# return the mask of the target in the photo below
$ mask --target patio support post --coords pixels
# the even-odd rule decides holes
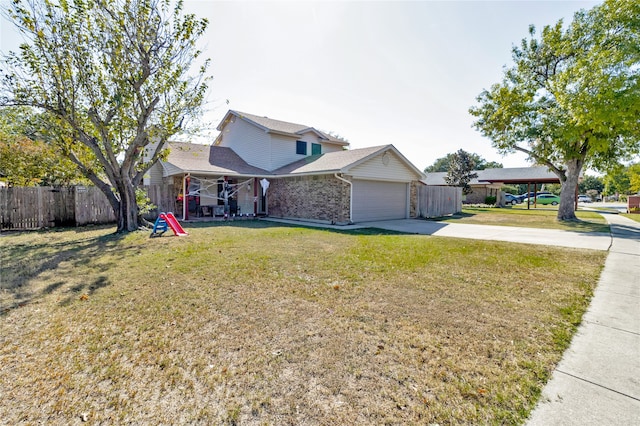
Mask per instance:
[[[254,199],[253,205],[254,203],[254,212],[253,210],[254,216],[257,216],[258,212],[258,188],[259,184],[257,176],[256,178],[255,176],[253,185],[254,191],[254,196],[253,201]]]
[[[186,174],[183,178],[183,192],[182,190],[183,198],[183,210],[182,214],[183,220],[188,220],[188,197],[187,193],[188,187],[188,180],[190,176],[190,174]]]

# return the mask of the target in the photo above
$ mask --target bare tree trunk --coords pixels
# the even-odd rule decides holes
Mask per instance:
[[[125,232],[134,231],[139,228],[139,214],[136,199],[135,188],[129,180],[125,179],[117,179],[116,188],[119,198],[118,209],[115,211],[117,223],[117,232]]]
[[[563,221],[572,221],[577,220],[575,213],[575,192],[581,170],[584,163],[584,159],[571,159],[566,164],[567,168],[564,181],[561,177],[561,184],[560,203],[557,216],[557,219]]]

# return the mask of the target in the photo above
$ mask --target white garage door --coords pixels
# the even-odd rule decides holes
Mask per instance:
[[[408,205],[407,200],[407,184],[403,183],[361,180],[353,180],[353,186],[352,221],[357,222],[396,219],[402,219],[406,217]]]

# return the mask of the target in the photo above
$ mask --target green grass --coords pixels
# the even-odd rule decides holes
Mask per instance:
[[[635,221],[640,222],[640,214],[634,213],[632,214],[623,214],[623,216],[624,216]]]
[[[188,237],[149,238],[148,232],[117,236],[108,227],[5,234],[0,238],[2,273],[0,284],[0,375],[0,418],[7,423],[78,424],[82,415],[92,423],[209,424],[518,424],[524,421],[584,313],[605,259],[605,252],[422,236],[393,235],[375,230],[342,233],[255,222],[190,226]]]
[[[457,215],[436,219],[442,221],[460,223],[507,226],[552,229],[557,229],[578,232],[609,232],[609,227],[605,220],[599,213],[588,211],[576,211],[577,221],[568,222],[556,220],[557,208],[533,208],[528,210],[524,207],[517,206],[502,208],[463,208],[462,213]]]

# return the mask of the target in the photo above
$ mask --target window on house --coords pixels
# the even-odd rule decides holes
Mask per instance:
[[[296,154],[305,155],[307,155],[307,142],[303,141],[297,141],[296,146]]]
[[[319,155],[322,153],[321,150],[321,146],[320,144],[312,143],[311,147],[312,149],[311,155]]]

